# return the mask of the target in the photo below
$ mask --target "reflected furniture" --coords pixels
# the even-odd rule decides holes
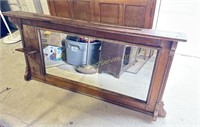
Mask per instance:
[[[166,84],[167,78],[169,73],[176,47],[179,41],[185,42],[186,38],[184,34],[178,33],[170,33],[163,31],[158,31],[147,29],[141,29],[129,27],[99,24],[100,23],[90,23],[76,20],[44,15],[40,15],[35,13],[21,12],[18,11],[14,12],[6,12],[2,15],[8,16],[12,22],[16,24],[21,32],[22,42],[23,48],[16,50],[23,52],[25,59],[26,63],[25,80],[33,79],[66,89],[76,92],[84,94],[115,104],[147,114],[152,116],[155,121],[158,116],[165,116],[166,113],[163,107],[164,103],[163,104],[162,98]],[[41,43],[41,37],[39,29],[44,29],[58,31],[65,33],[70,33],[92,37],[111,41],[116,44],[133,45],[139,45],[143,47],[147,47],[152,48],[157,50],[157,56],[150,84],[148,95],[146,101],[140,100],[136,98],[132,97],[108,90],[92,86],[76,81],[71,80],[66,78],[62,78],[51,74],[47,74],[44,62],[44,57],[42,48]]]
[[[136,59],[138,48],[137,46],[124,45],[120,44],[115,44],[111,42],[104,42],[103,40],[101,47],[102,45],[101,51],[100,58],[99,62],[98,73],[105,73],[112,74],[114,77],[119,78],[121,74],[136,63]]]

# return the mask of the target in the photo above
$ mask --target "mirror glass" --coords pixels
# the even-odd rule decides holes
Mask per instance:
[[[40,29],[39,31],[42,44],[42,48],[43,52],[45,65],[46,69],[46,73],[58,76],[64,78],[76,81],[93,86],[122,94],[144,101],[146,102],[151,82],[152,75],[157,55],[157,49],[153,49],[149,47],[145,47],[137,45],[124,44],[110,40],[107,40],[68,33],[62,33],[57,31],[47,30]]]

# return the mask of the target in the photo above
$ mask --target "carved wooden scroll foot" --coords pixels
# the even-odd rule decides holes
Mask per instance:
[[[155,109],[153,119],[155,122],[158,116],[163,117],[167,116],[166,115],[166,112],[164,108],[164,104],[161,100],[161,102],[158,102]]]
[[[30,70],[28,66],[26,66],[25,75],[24,76],[24,80],[29,81],[31,78],[31,74]]]
[[[20,49],[15,49],[16,51],[23,52],[25,55],[25,57],[30,57],[35,59],[35,54],[39,52],[30,48],[18,48]],[[26,67],[24,78],[26,81],[30,80],[31,78],[31,71],[29,65],[29,63]]]

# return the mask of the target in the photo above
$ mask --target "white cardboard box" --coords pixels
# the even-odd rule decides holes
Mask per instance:
[[[45,59],[55,61],[61,61],[65,60],[65,49],[62,47],[50,46],[48,46],[44,48],[43,51]]]

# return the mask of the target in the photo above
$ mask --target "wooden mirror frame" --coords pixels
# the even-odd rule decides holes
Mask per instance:
[[[161,31],[157,31],[148,29],[132,28],[119,26],[99,24],[97,23],[90,23],[83,21],[79,21],[70,19],[62,18],[51,16],[41,15],[33,13],[23,12],[15,11],[17,12],[6,12],[2,14],[9,17],[11,21],[17,25],[21,33],[23,49],[16,49],[24,53],[26,64],[25,80],[34,79],[43,82],[75,92],[84,94],[115,104],[131,109],[153,116],[154,121],[159,116],[165,116],[166,113],[163,107],[164,103],[162,102],[162,98],[171,65],[178,41],[186,41],[185,35],[180,33],[172,33]],[[75,81],[55,76],[50,74],[46,74],[43,53],[41,43],[40,41],[41,39],[38,29],[48,29],[63,32],[71,33],[104,39],[113,40],[114,43],[123,44],[130,44],[145,46],[153,48],[158,50],[158,52],[152,76],[151,82],[147,99],[147,101],[143,101],[121,94],[100,88],[99,88]]]

